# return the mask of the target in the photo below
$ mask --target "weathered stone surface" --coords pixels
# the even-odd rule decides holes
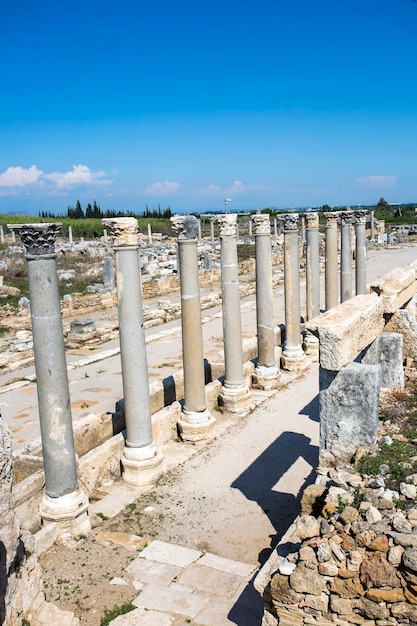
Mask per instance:
[[[332,580],[330,591],[342,598],[356,598],[360,597],[364,595],[364,590],[359,578],[356,576],[355,578],[347,579],[336,578]]]
[[[323,505],[321,499],[326,490],[326,486],[318,484],[313,484],[308,486],[307,486],[303,493],[301,501],[301,512],[304,514],[310,514],[316,512],[317,509],[321,509]]]
[[[315,318],[306,324],[306,328],[320,338],[320,366],[326,369],[337,371],[355,359],[359,353],[363,350],[383,331],[385,323],[383,316],[382,302],[376,294],[358,295],[327,311],[322,315]]]
[[[388,552],[389,548],[389,544],[388,539],[386,535],[380,535],[375,538],[368,546],[369,549],[375,551],[384,552]]]
[[[381,388],[399,389],[404,387],[403,350],[403,337],[400,333],[390,332],[384,332],[376,338],[367,350],[361,361],[362,363],[379,365],[380,369],[380,380]]]
[[[288,577],[280,574],[275,574],[271,581],[270,590],[272,599],[274,602],[290,604],[295,604],[301,599],[300,595],[291,589]]]
[[[379,552],[366,554],[361,566],[361,581],[367,588],[374,587],[396,587],[400,585],[400,579],[395,569],[386,559],[385,555]]]
[[[321,563],[320,562],[319,569],[319,573],[324,576],[328,576],[333,577],[338,575],[338,568],[336,564],[329,561]]]
[[[327,612],[328,608],[329,600],[329,596],[323,592],[320,596],[306,594],[304,600],[305,606],[313,609],[317,611]]]
[[[416,608],[410,604],[405,603],[400,603],[394,604],[391,608],[391,613],[393,617],[404,618],[415,619],[416,615]]]
[[[394,603],[399,602],[403,602],[405,599],[404,594],[401,588],[389,589],[376,589],[374,588],[367,591],[365,595],[368,599],[372,601],[377,603],[384,602]]]
[[[352,612],[352,602],[350,599],[342,598],[334,594],[330,594],[330,609],[334,612],[340,614],[348,614]]]
[[[358,511],[354,508],[350,506],[346,506],[340,515],[340,519],[345,523],[351,523],[357,520],[359,516],[359,515]]]
[[[326,588],[326,582],[322,576],[316,571],[308,568],[304,562],[300,562],[290,577],[289,580],[290,587],[295,591],[299,593],[307,593],[316,595],[320,595]]]
[[[328,370],[320,369],[320,463],[325,466],[349,463],[359,447],[372,445],[377,441],[379,422],[378,418],[379,396],[379,367],[375,365],[368,365],[356,363],[350,363],[336,374]]]
[[[409,310],[399,309],[392,316],[385,327],[387,331],[394,332],[401,334],[403,338],[403,359],[409,358],[413,359],[417,353],[417,321]]]
[[[407,548],[404,553],[403,556],[403,561],[404,565],[414,572],[417,573],[417,548]]]
[[[387,558],[389,563],[395,567],[398,567],[401,562],[403,553],[404,553],[404,548],[401,546],[397,546],[397,545],[391,547],[388,552]]]
[[[384,604],[379,604],[372,601],[366,598],[362,598],[359,608],[360,613],[366,617],[370,619],[376,619],[380,620],[389,617],[390,612]]]
[[[301,540],[306,539],[314,537],[319,536],[320,532],[320,525],[319,520],[312,516],[308,515],[301,515],[296,522],[296,533]]]

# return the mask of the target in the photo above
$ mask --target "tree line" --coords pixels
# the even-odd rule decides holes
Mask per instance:
[[[78,220],[79,219],[99,219],[106,218],[129,217],[139,217],[168,219],[173,215],[169,206],[163,211],[158,203],[158,209],[149,209],[147,204],[145,210],[141,215],[131,211],[118,211],[110,209],[103,211],[98,203],[94,199],[93,204],[88,203],[84,210],[79,200],[77,200],[75,207],[69,205],[65,214],[58,214],[48,211],[39,211],[39,217],[55,219],[66,218]]]

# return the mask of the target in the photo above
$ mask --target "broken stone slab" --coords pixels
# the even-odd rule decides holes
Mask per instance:
[[[381,299],[385,313],[394,313],[414,296],[417,292],[417,264],[414,262],[406,266],[394,269],[385,275],[381,280],[374,283],[370,286],[372,292],[376,293]]]
[[[409,358],[413,359],[417,354],[417,322],[411,310],[407,309],[400,309],[394,313],[386,325],[385,330],[391,332],[400,333],[403,337],[403,359]]]
[[[314,318],[306,323],[305,328],[318,337],[320,342],[320,355],[319,359],[321,367],[327,370],[339,371],[350,362],[354,361],[360,352],[369,346],[384,329],[385,321],[383,315],[383,308],[381,299],[375,294],[358,295],[327,311],[319,317]]]
[[[69,334],[72,339],[75,336],[84,336],[89,335],[96,332],[96,327],[94,319],[85,319],[83,320],[75,320],[70,322],[70,332]]]
[[[381,388],[400,389],[404,388],[403,349],[403,336],[395,332],[384,332],[377,337],[367,350],[361,362],[365,364],[377,364],[380,368],[380,380]]]
[[[320,391],[319,395],[320,417],[320,447],[319,452],[320,464],[324,466],[335,466],[349,463],[359,447],[372,445],[377,441],[379,421],[378,417],[380,382],[380,366],[352,362],[347,365],[337,372],[320,368]]]

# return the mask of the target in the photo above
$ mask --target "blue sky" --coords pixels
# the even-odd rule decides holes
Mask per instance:
[[[142,212],[148,203],[149,208],[170,206],[176,212],[222,209],[225,197],[233,199],[228,210],[376,203],[381,196],[392,202],[417,201],[417,2],[410,0],[218,0],[145,2],[138,0],[74,0],[70,3],[26,0],[0,0],[0,53],[2,58],[0,112],[0,211],[63,212],[79,198],[83,206],[95,199],[102,208]]]

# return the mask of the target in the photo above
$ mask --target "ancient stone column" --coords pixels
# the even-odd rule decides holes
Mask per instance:
[[[202,233],[201,220],[197,219],[197,229],[198,227],[197,238],[199,242],[200,242],[202,238]]]
[[[351,210],[340,211],[341,225],[341,260],[340,283],[341,302],[344,302],[352,297],[352,253],[351,228],[353,213]]]
[[[63,537],[75,536],[90,529],[90,521],[88,515],[88,500],[78,483],[68,379],[63,331],[62,327],[56,262],[55,243],[61,224],[44,224],[9,225],[13,233],[19,234],[26,249],[29,290],[39,414],[45,478],[45,492],[41,504],[41,515],[44,522],[58,522]]]
[[[214,437],[214,430],[215,420],[207,409],[205,390],[205,376],[199,279],[197,247],[198,237],[198,219],[193,216],[175,216],[171,218],[172,226],[178,237],[178,257],[180,268],[181,310],[184,381],[184,404],[181,418],[178,423],[182,439],[186,441],[195,441]]]
[[[354,210],[355,236],[355,291],[356,295],[362,294],[366,294],[366,232],[365,234],[367,210]]]
[[[263,389],[272,389],[278,386],[279,371],[276,364],[275,349],[275,338],[273,318],[272,258],[271,249],[271,231],[269,215],[254,214],[250,223],[254,223],[255,241],[256,271],[256,299],[258,360],[254,371],[253,380],[254,386]]]
[[[276,241],[278,237],[278,228],[277,219],[275,216],[274,221],[274,235]]]
[[[325,243],[325,309],[328,310],[338,305],[338,262],[337,243],[338,235],[337,231],[339,212],[324,212],[326,220]]]
[[[307,321],[320,314],[320,270],[319,247],[319,218],[318,213],[310,212],[305,214],[306,230],[306,289]],[[306,353],[310,356],[318,356],[318,339],[307,330],[304,340],[303,347]]]
[[[0,241],[3,245],[4,243],[4,231],[3,226],[0,226]]]
[[[210,218],[210,230],[211,242],[213,245],[215,241],[214,234],[214,218]]]
[[[72,245],[73,243],[73,237],[72,228],[69,224],[68,229],[68,236],[69,244]]]
[[[16,235],[14,230],[11,230],[12,242],[15,243],[16,243]]]
[[[147,226],[148,232],[148,245],[151,246],[153,245],[152,234],[152,230],[151,225],[149,222]]]
[[[370,239],[373,243],[375,239],[375,211],[371,211],[370,214]]]
[[[157,449],[153,439],[149,389],[147,359],[143,318],[137,221],[134,217],[103,218],[103,225],[109,228],[114,247],[116,259],[116,279],[118,299],[118,311],[120,346],[126,426],[126,441],[122,459],[123,479],[130,484],[139,485],[150,483],[157,479],[162,471],[162,456]]]
[[[284,283],[285,305],[285,342],[281,360],[283,368],[290,371],[298,372],[303,371],[306,367],[306,357],[301,345],[300,302],[299,267],[298,240],[298,229],[299,217],[297,213],[283,215],[284,227]]]
[[[222,303],[224,352],[225,364],[225,377],[219,399],[221,407],[226,412],[245,414],[250,410],[250,392],[244,378],[240,302],[238,267],[237,250],[237,214],[223,214],[218,216],[219,233],[221,245],[221,279]]]
[[[252,221],[253,220],[249,219],[248,230],[249,236],[252,236],[253,232],[252,231]]]

